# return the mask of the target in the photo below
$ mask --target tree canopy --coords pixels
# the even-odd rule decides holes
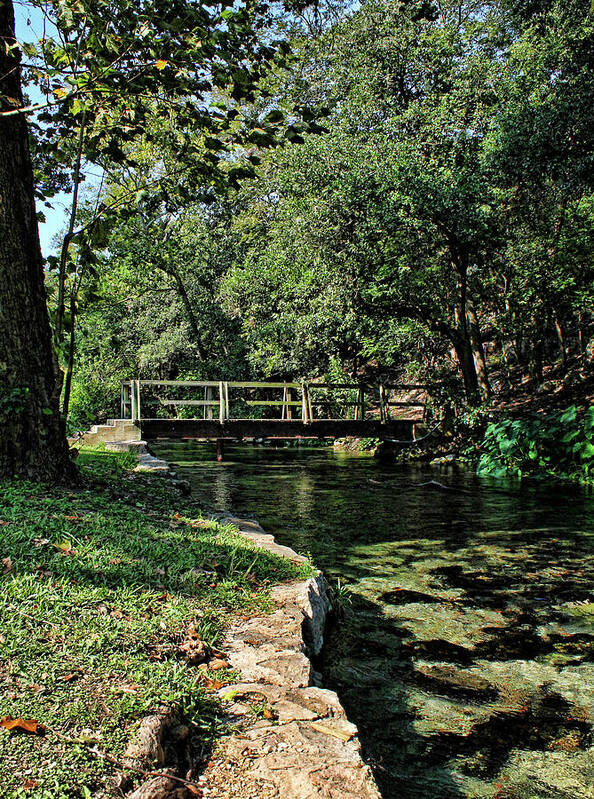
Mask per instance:
[[[22,71],[36,95],[28,104],[6,94],[0,117],[6,123],[30,115],[38,201],[69,185],[74,197],[59,256],[46,265],[54,345],[66,376],[63,406],[75,427],[115,411],[117,381],[133,376],[158,377],[403,377],[445,381],[451,393],[471,404],[487,402],[517,374],[539,386],[545,365],[558,362],[566,375],[575,357],[584,359],[592,333],[593,267],[592,263],[594,34],[592,13],[582,2],[452,2],[368,0],[357,7],[341,3],[303,4],[160,2],[94,4],[68,1],[39,3],[57,32],[39,41],[8,44],[5,59],[23,55]]]

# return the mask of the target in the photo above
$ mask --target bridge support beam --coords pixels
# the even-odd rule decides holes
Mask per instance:
[[[216,443],[216,458],[217,462],[222,462],[224,459],[224,439],[217,438]]]

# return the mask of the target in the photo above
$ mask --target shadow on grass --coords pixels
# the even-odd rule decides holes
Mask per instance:
[[[11,570],[66,579],[78,585],[85,584],[112,590],[125,587],[170,592],[180,596],[203,597],[215,603],[236,605],[241,592],[251,594],[270,584],[306,575],[309,570],[257,548],[230,528],[201,518],[199,509],[177,495],[164,479],[143,476],[131,478],[118,464],[112,453],[94,453],[91,463],[100,465],[100,479],[85,490],[46,489],[31,483],[0,483],[1,533],[2,555],[11,558]]]

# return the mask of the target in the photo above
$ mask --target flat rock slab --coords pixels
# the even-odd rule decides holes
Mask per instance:
[[[324,623],[329,606],[324,577],[319,574],[307,580],[278,586],[272,590],[272,599],[278,606],[270,616],[243,621],[228,632],[224,646],[230,666],[242,673],[242,682],[220,689],[219,695],[225,701],[228,718],[242,730],[224,738],[200,780],[204,796],[220,799],[320,799],[381,799],[370,770],[361,758],[357,727],[349,721],[335,692],[312,685],[315,675],[308,656],[318,654],[322,647]],[[301,556],[280,546],[255,523],[224,516],[220,521],[233,524],[245,535],[267,550],[299,561]]]

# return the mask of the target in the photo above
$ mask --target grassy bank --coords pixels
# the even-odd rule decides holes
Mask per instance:
[[[230,528],[204,519],[190,500],[180,498],[166,480],[132,473],[133,460],[129,455],[94,451],[81,453],[79,461],[85,484],[75,489],[49,487],[20,481],[0,482],[0,567],[2,587],[0,598],[0,717],[31,719],[44,726],[33,732],[0,728],[0,795],[8,797],[80,797],[122,795],[115,786],[120,770],[111,760],[121,758],[141,719],[160,705],[174,703],[183,709],[195,756],[206,755],[219,730],[215,704],[208,691],[225,680],[225,670],[209,671],[188,659],[188,650],[198,638],[212,649],[234,615],[266,611],[268,585],[303,575],[307,569],[258,550]]]

